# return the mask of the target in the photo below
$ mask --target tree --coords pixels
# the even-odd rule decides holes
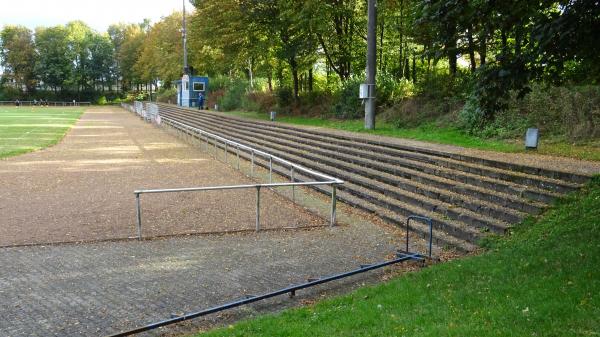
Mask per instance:
[[[299,91],[299,71],[312,67],[316,59],[317,42],[314,34],[309,27],[312,13],[309,6],[304,2],[280,0],[239,0],[241,10],[247,22],[251,22],[255,34],[271,36],[276,57],[288,63],[292,76],[294,97],[298,99]]]
[[[35,42],[38,54],[38,62],[36,65],[35,71],[42,81],[44,85],[48,86],[55,91],[60,90],[62,91],[65,85],[71,78],[73,72],[72,51],[69,46],[69,32],[65,27],[59,26],[47,28],[37,28]]]
[[[133,86],[140,84],[142,80],[139,74],[134,67],[140,56],[145,37],[145,33],[141,26],[136,24],[131,24],[126,26],[123,32],[123,39],[118,52],[117,57],[120,67],[123,88],[133,88]]]
[[[35,68],[36,58],[35,47],[31,30],[25,27],[19,26],[5,26],[0,33],[0,58],[2,67],[4,68],[5,76],[10,76],[15,82],[19,89],[25,88],[29,92],[33,91],[36,85],[35,76]]]
[[[143,81],[156,85],[156,80],[161,79],[168,87],[172,81],[180,78],[182,71],[182,65],[183,53],[181,37],[182,19],[182,13],[174,13],[169,16],[162,19],[150,28],[141,48],[141,53],[134,67],[135,70]]]

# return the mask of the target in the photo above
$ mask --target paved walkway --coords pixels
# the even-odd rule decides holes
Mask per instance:
[[[40,242],[101,239],[134,235],[133,189],[144,187],[215,185],[248,182],[248,178],[193,147],[119,109],[94,109],[88,111],[59,145],[46,150],[0,161],[0,174],[3,184],[0,194],[0,245],[33,243],[37,245],[0,248],[0,336],[92,336],[105,335],[237,299],[246,294],[258,294],[316,277],[355,268],[359,264],[383,260],[401,245],[393,229],[354,218],[340,204],[338,217],[348,224],[340,227],[181,237],[138,242],[134,241],[103,242],[79,244],[39,245]],[[227,195],[176,195],[143,201],[147,233],[157,234],[236,229],[254,226],[253,196],[232,193]],[[260,312],[269,311],[301,303],[303,298],[355,286],[372,279],[367,275],[354,277],[342,287],[335,283],[300,292],[295,299],[281,297],[200,320],[150,334],[187,332],[215,323],[219,324]],[[280,197],[267,191],[262,215],[266,226],[301,226],[324,222]],[[228,212],[234,204],[241,212]],[[310,197],[298,190],[299,198]]]
[[[0,335],[5,337],[28,336],[94,336],[103,335],[168,318],[172,315],[198,310],[240,298],[245,294],[258,294],[303,281],[310,277],[320,276],[355,268],[362,263],[381,261],[397,247],[390,242],[390,236],[378,227],[362,225],[325,229],[194,237],[138,242],[107,242],[92,244],[5,248],[0,250]],[[268,310],[296,304],[308,293],[315,295],[314,290],[300,292],[297,299],[280,298],[233,312],[246,317],[261,308]],[[335,289],[339,282],[320,288],[328,290]],[[366,279],[366,275],[354,277],[353,283]]]

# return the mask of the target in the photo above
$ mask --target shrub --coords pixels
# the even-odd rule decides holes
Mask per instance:
[[[334,114],[337,118],[350,119],[357,118],[363,114],[362,110],[361,101],[358,97],[359,87],[363,81],[357,77],[354,77],[346,81],[342,86],[335,98],[335,102],[332,108]]]
[[[222,97],[218,101],[220,108],[225,111],[229,111],[242,108],[242,99],[245,94],[248,87],[247,81],[239,79],[231,81],[227,87]]]

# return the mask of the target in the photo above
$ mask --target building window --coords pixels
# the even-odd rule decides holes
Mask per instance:
[[[194,82],[193,85],[193,90],[196,91],[205,91],[205,83],[203,82]]]

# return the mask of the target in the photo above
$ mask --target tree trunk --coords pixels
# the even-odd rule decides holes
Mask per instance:
[[[447,56],[449,60],[449,71],[451,76],[455,76],[457,71],[457,55],[456,40],[451,40],[447,48]]]
[[[417,80],[416,67],[416,55],[413,54],[412,65],[412,81],[414,84]]]
[[[289,62],[291,69],[293,81],[293,91],[294,97],[296,100],[299,96],[299,85],[298,66],[295,57],[289,58]]]
[[[479,50],[480,58],[480,65],[484,65],[486,64],[487,50],[487,35],[484,33],[480,38],[480,46]]]
[[[468,50],[470,61],[470,68],[472,73],[474,73],[476,69],[476,63],[474,45],[473,37],[472,32],[472,27],[469,27],[468,32],[467,30]]]
[[[313,72],[312,65],[310,69],[309,68],[308,81],[308,88],[309,92],[312,92],[313,90]]]

